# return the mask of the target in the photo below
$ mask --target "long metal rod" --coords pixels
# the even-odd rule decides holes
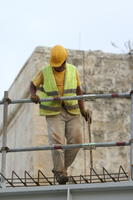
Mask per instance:
[[[132,140],[130,147],[130,180],[133,180],[133,84],[132,84],[131,99],[131,142]]]
[[[3,133],[2,142],[2,146],[1,153],[2,151],[1,164],[1,172],[5,177],[6,175],[6,149],[5,149],[7,142],[7,125],[8,109],[8,100],[7,102],[8,96],[8,91],[5,91],[4,94],[4,101],[3,116]],[[4,180],[2,176],[1,178],[1,183],[4,188]]]
[[[89,140],[90,144],[92,142],[91,133],[90,121],[89,123],[88,121],[88,128]],[[91,148],[90,153],[90,167],[93,168],[93,153]]]
[[[120,146],[129,146],[130,144],[130,142],[109,142],[107,143],[91,143],[79,144],[63,145],[58,145],[46,146],[42,146],[30,147],[20,148],[8,149],[7,152],[18,152],[33,151],[51,150],[66,149],[72,149],[79,148],[90,149],[88,150],[93,149],[95,149],[97,147],[105,147]]]
[[[87,100],[91,99],[106,98],[130,98],[130,93],[128,92],[124,93],[119,93],[103,94],[89,94],[85,95],[71,96],[62,97],[56,98],[50,98],[40,99],[40,102],[57,101],[55,100],[80,100],[82,99]],[[17,100],[11,100],[10,104],[25,103],[32,103],[31,99],[17,99],[19,100],[15,99]],[[5,102],[1,101],[0,100],[0,104],[2,104]]]
[[[87,173],[87,168],[86,164],[87,164],[86,160],[86,156],[87,152],[85,151],[83,152],[84,158],[84,173],[85,177]],[[85,138],[85,132],[86,134],[85,129],[85,122],[86,124],[85,119],[83,119],[83,141],[84,143],[87,142]],[[88,142],[90,142],[89,140]]]

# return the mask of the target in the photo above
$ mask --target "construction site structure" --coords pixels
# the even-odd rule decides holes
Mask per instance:
[[[0,177],[1,185],[0,193],[0,197],[4,200],[10,199],[10,197],[14,199],[30,199],[28,198],[37,199],[45,199],[43,198],[52,199],[66,199],[70,200],[75,199],[99,199],[99,192],[101,199],[112,199],[119,195],[119,199],[120,198],[124,200],[125,198],[132,199],[133,191],[133,83],[132,88],[130,92],[126,93],[100,94],[91,94],[72,97],[60,97],[60,100],[65,99],[65,100],[82,99],[88,100],[94,98],[131,98],[131,139],[125,142],[99,143],[74,144],[70,145],[59,145],[36,147],[14,149],[10,149],[7,145],[7,128],[8,106],[9,104],[20,103],[31,103],[31,99],[13,100],[9,99],[7,90],[4,94],[4,99],[0,103],[4,105],[3,114],[3,132],[2,147],[0,152],[2,153],[2,161]],[[63,149],[84,148],[89,148],[89,150],[97,147],[118,146],[124,146],[126,145],[130,145],[130,173],[125,172],[120,166],[118,174],[111,174],[103,167],[103,174],[97,174],[93,168],[90,169],[90,176],[85,176],[81,175],[78,177],[69,176],[69,184],[63,186],[57,185],[55,179],[50,177],[46,177],[41,171],[38,171],[38,178],[31,177],[29,173],[25,171],[25,177],[21,178],[14,172],[12,172],[12,178],[10,179],[6,177],[6,154],[10,152],[34,151],[49,150]],[[51,98],[42,99],[39,101],[52,101],[57,99]],[[40,175],[44,177],[40,179]],[[121,179],[123,182],[120,183]]]
[[[87,52],[79,51],[74,52],[75,58],[70,52],[70,60],[74,60],[75,64],[79,63],[78,67],[80,70],[83,65],[83,69],[80,71],[83,76],[82,82],[85,93],[86,94],[74,97],[62,97],[59,99],[64,100],[83,99],[90,102],[95,102],[94,106],[98,103],[96,99],[104,99],[107,103],[110,98],[112,102],[120,101],[120,106],[124,106],[121,102],[126,100],[128,105],[124,104],[127,111],[131,101],[131,117],[128,117],[127,124],[131,124],[129,132],[122,127],[121,133],[127,131],[127,135],[130,131],[130,137],[122,141],[118,134],[119,141],[116,136],[113,141],[108,140],[105,142],[105,138],[100,142],[93,142],[92,136],[90,130],[88,135],[89,139],[88,141],[84,136],[84,144],[60,145],[44,145],[40,142],[41,145],[35,145],[31,143],[31,146],[25,145],[25,141],[22,141],[22,145],[16,144],[16,139],[13,145],[10,146],[11,135],[6,133],[9,132],[8,126],[12,127],[16,119],[21,122],[22,119],[19,112],[17,112],[16,117],[11,107],[16,105],[16,110],[21,109],[21,110],[26,108],[26,112],[30,111],[28,105],[33,105],[30,99],[28,99],[27,91],[24,91],[24,95],[22,97],[22,89],[20,89],[22,84],[22,78],[17,79],[17,88],[13,85],[12,90],[14,92],[10,92],[5,91],[3,100],[0,101],[0,109],[3,108],[3,122],[2,135],[0,143],[1,144],[0,153],[1,162],[0,183],[0,199],[4,200],[13,199],[21,200],[24,199],[57,199],[65,199],[69,200],[76,199],[105,199],[110,200],[116,198],[123,200],[128,199],[132,199],[133,193],[133,85],[129,89],[132,78],[131,71],[127,69],[128,62],[132,63],[132,58],[127,56],[126,59],[122,55],[118,56],[117,60],[121,59],[122,60],[119,76],[123,69],[123,65],[126,69],[126,73],[122,77],[122,81],[127,80],[128,75],[130,75],[127,86],[123,89],[119,80],[116,80],[116,85],[110,85],[110,79],[106,79],[106,85],[110,86],[109,94],[107,88],[103,86],[102,90],[98,88],[99,93],[93,94],[98,90],[91,91],[90,89],[94,87],[101,80],[96,78],[103,78],[103,74],[97,77],[93,68],[96,67],[96,74],[105,69],[106,73],[109,73],[109,78],[111,78],[113,71],[110,71],[110,68],[105,68],[107,61],[102,53],[98,52],[98,56],[95,61],[96,54],[92,52]],[[68,149],[71,148],[79,148],[83,149],[84,157],[88,159],[88,160],[84,160],[83,166],[77,165],[78,170],[80,167],[84,169],[77,174],[70,174],[68,183],[65,185],[58,185],[58,184],[53,176],[49,176],[45,171],[38,167],[37,174],[31,174],[32,166],[30,170],[24,169],[24,166],[23,162],[25,162],[23,154],[28,155],[32,152],[43,153],[44,156],[48,152],[58,149]],[[125,169],[121,164],[111,171],[111,167],[107,168],[104,161],[100,171],[98,171],[96,165],[95,167],[96,162],[93,163],[93,156],[97,150],[98,152],[102,147],[106,153],[106,149],[120,149],[121,155],[127,147],[131,155],[127,154],[127,158],[122,163],[127,163],[124,165],[130,167]],[[42,60],[44,64],[48,57],[49,49],[43,49],[38,47],[35,52],[36,57],[31,57],[31,60],[36,62],[30,62],[29,67],[33,67],[30,74],[30,68],[24,68],[27,77],[26,84],[36,72],[35,65],[39,69],[42,63],[38,63],[37,57]],[[19,162],[21,161],[22,173],[19,174],[16,170],[9,170],[10,162],[9,155],[11,158],[11,155],[15,155],[15,157],[20,157]],[[87,62],[87,66],[91,66],[89,69],[89,79],[92,75],[95,81],[95,85],[90,85],[89,90],[85,80],[85,76],[87,71],[85,68],[85,62]],[[114,157],[120,154],[112,154],[107,161],[108,165],[113,166]],[[115,57],[107,55],[109,62],[113,62]],[[114,92],[118,85],[120,85],[119,91],[123,91],[121,93],[117,92]],[[46,99],[41,99],[41,101],[53,101],[53,98],[48,98]],[[14,132],[13,136],[18,137],[21,141],[21,136]],[[115,69],[118,64],[110,63]],[[90,168],[85,164],[89,159]],[[23,132],[24,127],[24,123],[21,127],[21,132]],[[46,161],[45,166],[49,164],[49,160]],[[115,116],[117,110],[114,109],[114,114]],[[28,133],[27,128],[24,132]],[[27,107],[22,107],[21,105],[25,105]],[[20,130],[17,127],[16,132]],[[102,69],[98,68],[102,65]],[[132,69],[131,64],[129,69]],[[19,94],[18,99],[16,94]],[[25,118],[25,121],[30,119]],[[14,122],[9,124],[9,121]],[[24,73],[22,73],[22,74],[24,78]],[[110,106],[109,102],[107,106]],[[119,160],[118,162],[116,166],[118,166]],[[17,162],[16,164],[16,168],[17,170]],[[103,92],[105,88],[105,93]],[[128,92],[123,92],[129,90]]]

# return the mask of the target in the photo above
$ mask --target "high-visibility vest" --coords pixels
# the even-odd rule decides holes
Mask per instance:
[[[52,68],[49,64],[48,66],[44,67],[42,70],[44,78],[44,84],[39,88],[39,92],[38,94],[40,98],[56,97],[60,97],[59,91],[57,87],[55,79]],[[77,83],[76,74],[76,67],[70,64],[66,64],[66,68],[64,86],[64,92],[63,96],[76,96]],[[62,102],[62,101],[49,101],[47,102],[41,102],[40,105],[40,115],[56,115],[60,113],[61,112]],[[80,113],[78,102],[77,100],[63,100],[63,103],[65,109],[71,114],[72,114],[76,115]]]

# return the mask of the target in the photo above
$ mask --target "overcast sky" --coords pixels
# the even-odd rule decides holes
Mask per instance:
[[[37,46],[47,46],[51,47],[57,44],[63,45],[67,48],[73,49],[94,50],[101,50],[105,52],[119,53],[123,52],[119,49],[126,51],[124,47],[124,42],[133,41],[133,0],[0,0],[0,66],[1,71],[0,76],[0,98],[2,98],[4,91],[8,89],[22,67],[25,62]],[[111,44],[113,41],[120,49],[114,48]]]

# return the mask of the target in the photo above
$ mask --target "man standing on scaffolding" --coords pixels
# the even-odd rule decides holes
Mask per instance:
[[[47,125],[48,129],[48,136],[50,145],[61,145],[65,144],[65,138],[67,144],[78,144],[82,143],[82,135],[80,119],[80,112],[87,122],[90,118],[89,111],[84,109],[84,104],[83,100],[62,100],[64,101],[59,100],[59,96],[70,96],[83,95],[80,86],[80,82],[78,73],[76,67],[66,62],[68,55],[67,50],[63,47],[59,45],[55,45],[51,50],[50,63],[41,70],[33,79],[30,86],[31,100],[36,103],[40,103],[40,115],[42,116],[46,116]],[[80,149],[69,149],[64,151],[59,149],[52,151],[53,164],[54,166],[52,171],[54,174],[56,179],[59,184],[65,184],[68,182],[67,169],[73,162],[79,150]],[[57,100],[46,102],[40,102],[40,98],[46,98],[49,97],[53,97]],[[37,94],[37,90],[39,87],[39,97]]]

